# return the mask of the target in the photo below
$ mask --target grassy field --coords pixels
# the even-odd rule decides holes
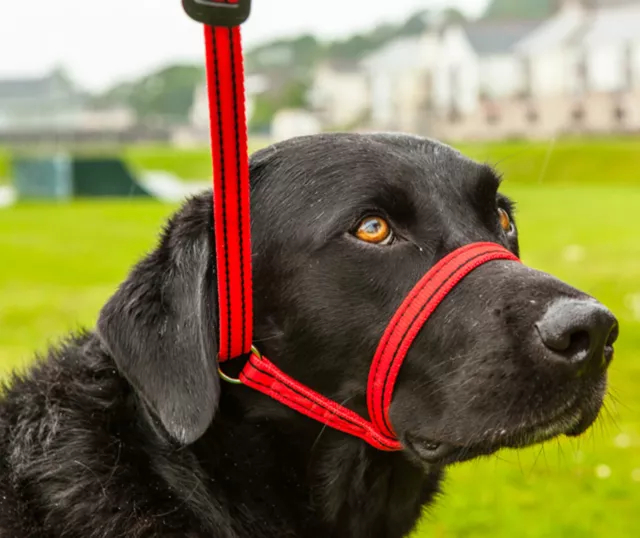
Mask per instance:
[[[496,457],[461,465],[450,472],[442,499],[426,516],[417,537],[453,538],[640,537],[640,239],[640,142],[583,145],[567,142],[554,147],[510,145],[466,148],[474,156],[499,163],[507,178],[503,189],[517,199],[524,262],[557,275],[596,296],[616,312],[621,322],[621,336],[611,373],[612,398],[607,402],[608,410],[593,430],[582,439],[549,444],[522,452],[505,452]],[[0,212],[0,373],[27,365],[34,350],[41,350],[69,330],[94,323],[98,310],[133,263],[154,244],[162,221],[175,207],[151,201],[78,202],[70,205],[19,205]],[[200,174],[199,155],[165,155],[165,162],[185,170],[189,160],[190,174]],[[138,155],[139,162],[151,162],[155,157]]]
[[[582,184],[640,184],[640,139],[634,138],[601,140],[567,140],[539,142],[523,142],[458,145],[465,153],[474,158],[496,164],[514,183],[527,184],[547,183],[573,185],[578,181]],[[135,171],[160,170],[169,172],[185,180],[204,180],[211,176],[211,159],[208,147],[177,151],[169,146],[161,145],[145,145],[122,149],[97,148],[80,150],[84,154],[120,154]],[[10,150],[0,148],[0,182],[10,177]],[[267,141],[253,140],[249,149],[253,151],[265,145]]]
[[[194,149],[184,149],[177,151],[171,146],[158,144],[133,146],[124,148],[103,146],[78,148],[73,154],[90,156],[95,155],[120,156],[137,172],[152,170],[169,172],[184,180],[205,180],[211,176],[211,162],[210,149],[205,146]],[[11,150],[5,147],[0,147],[0,184],[9,181],[11,176],[11,160],[13,155],[48,155],[42,151],[35,151]],[[252,140],[248,149],[252,152],[266,145],[266,141]]]
[[[0,185],[10,177],[10,154],[8,150],[0,147]]]

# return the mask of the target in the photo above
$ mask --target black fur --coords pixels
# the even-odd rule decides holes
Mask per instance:
[[[192,198],[170,221],[156,250],[141,261],[102,310],[96,330],[73,336],[38,361],[26,374],[12,378],[0,403],[0,536],[4,538],[211,537],[401,538],[411,532],[423,509],[436,497],[445,466],[508,446],[522,446],[573,429],[574,434],[587,428],[598,414],[606,384],[605,368],[594,368],[581,377],[543,346],[533,326],[557,298],[585,298],[584,294],[547,275],[510,262],[491,262],[472,273],[442,304],[418,336],[401,371],[390,415],[406,451],[383,454],[359,440],[323,426],[246,387],[221,384],[216,373],[216,296],[211,193]],[[410,136],[346,134],[299,138],[258,152],[251,161],[255,323],[255,344],[289,375],[366,416],[365,393],[368,369],[378,342],[391,316],[418,279],[442,256],[465,243],[482,240],[499,242],[518,253],[516,230],[506,234],[499,225],[498,206],[513,214],[512,203],[496,192],[500,182],[493,171],[436,142]],[[363,216],[374,214],[387,218],[398,238],[388,247],[361,243],[351,233]],[[239,372],[242,359],[224,366],[231,374]]]

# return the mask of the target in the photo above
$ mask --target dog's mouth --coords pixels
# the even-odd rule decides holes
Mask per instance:
[[[483,435],[464,443],[435,440],[409,433],[404,436],[403,443],[410,456],[429,466],[437,465],[442,466],[465,461],[493,454],[502,449],[519,449],[545,442],[562,435],[577,437],[588,431],[597,418],[602,405],[602,397],[596,397],[587,402],[578,402],[577,398],[572,399],[545,417],[530,419],[514,427],[495,428],[485,431]]]

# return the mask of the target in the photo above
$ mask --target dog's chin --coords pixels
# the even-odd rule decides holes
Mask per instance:
[[[480,436],[470,436],[468,441],[452,443],[409,433],[403,436],[403,443],[409,456],[427,468],[439,467],[458,463],[493,454],[502,449],[520,449],[546,442],[562,435],[577,437],[588,431],[598,417],[603,400],[600,395],[582,403],[569,402],[561,408],[549,413],[543,417],[534,418],[512,427],[488,429]]]

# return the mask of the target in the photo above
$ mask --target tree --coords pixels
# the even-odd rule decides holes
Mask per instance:
[[[118,105],[125,105],[131,107],[140,121],[147,123],[153,123],[178,124],[187,121],[193,102],[194,94],[197,87],[204,79],[204,71],[201,66],[179,65],[169,66],[136,81],[120,84],[94,99],[94,105],[103,107]]]
[[[463,13],[459,10],[455,8],[448,8],[444,10],[442,15],[443,19],[446,23],[453,24],[461,24],[466,23],[467,19]]]
[[[307,97],[311,83],[306,79],[293,79],[283,86],[279,92],[265,93],[256,97],[255,100],[254,108],[249,127],[252,132],[267,132],[270,128],[274,115],[280,110],[287,108],[305,108],[307,105]]]
[[[275,113],[282,108],[306,107],[306,96],[314,70],[322,62],[351,63],[359,61],[372,52],[400,37],[419,35],[427,30],[430,26],[440,22],[464,22],[464,16],[453,8],[439,14],[433,11],[421,10],[413,14],[400,24],[384,23],[368,31],[327,43],[322,42],[312,35],[302,35],[292,38],[276,39],[245,51],[245,66],[248,73],[263,75],[272,82],[270,91],[256,98],[251,128],[261,130],[268,128]],[[141,122],[172,124],[187,121],[196,88],[203,80],[204,67],[189,65],[172,65],[136,80],[117,85],[93,100],[96,106],[106,106],[123,105],[131,107]],[[494,0],[494,4],[510,4],[513,0]],[[536,0],[534,2],[549,2],[553,0]]]
[[[551,15],[555,8],[555,0],[492,0],[484,15],[485,19],[515,18],[526,19],[540,19],[545,18]]]

